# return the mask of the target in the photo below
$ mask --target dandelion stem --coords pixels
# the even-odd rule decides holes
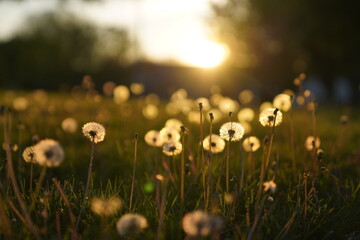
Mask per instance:
[[[77,219],[76,224],[75,230],[76,230],[77,232],[80,221],[82,213],[85,207],[88,193],[90,185],[92,169],[94,155],[95,141],[94,143],[95,137],[95,136],[92,137],[91,146],[91,152],[89,165],[88,172],[86,187],[85,189],[83,202]]]
[[[129,213],[130,212],[132,211],[132,206],[133,194],[135,182],[136,165],[137,155],[137,147],[138,139],[138,135],[136,132],[134,135],[134,164],[133,169],[132,180],[130,196]]]
[[[274,136],[275,126],[276,122],[277,112],[278,109],[277,108],[274,112],[274,117],[272,129],[270,140],[268,151],[265,167],[265,169],[267,168],[271,153],[272,147]]]
[[[46,174],[47,167],[45,164],[42,169],[37,183],[36,186],[34,194],[33,194],[31,203],[30,208],[30,212],[34,209],[36,200],[38,197],[40,193],[42,183],[43,183],[44,178]]]
[[[230,139],[227,145],[226,158],[226,192],[228,195],[229,191],[229,162],[230,154],[230,150],[231,136]]]
[[[7,117],[4,122],[4,138],[6,155],[7,163],[7,174],[11,181],[12,186],[16,197],[18,202],[25,217],[28,227],[29,225],[29,230],[34,234],[35,238],[39,240],[41,238],[37,231],[35,226],[32,221],[30,215],[22,198],[19,189],[15,176],[13,166],[11,150],[10,146],[11,142],[11,115],[6,113],[5,117]]]
[[[32,187],[33,183],[33,165],[34,165],[32,160],[31,158],[30,169],[30,184],[29,182],[30,186],[30,189],[29,187],[30,191],[30,194],[32,194],[33,190],[32,188],[33,186]]]
[[[207,191],[206,208],[210,209],[209,203],[210,197],[212,194],[212,130],[212,124],[214,117],[213,118],[213,113],[209,113],[210,119],[209,139],[209,145],[208,164],[208,178]]]
[[[201,166],[202,178],[203,192],[204,202],[206,202],[206,180],[205,161],[203,143],[203,112],[202,114],[203,106],[201,102],[199,104],[200,123],[200,138],[201,156],[202,164]]]
[[[185,146],[185,127],[183,126],[181,127],[182,139],[182,143],[183,149],[181,153],[181,179],[180,194],[180,198],[181,214],[183,213],[184,209],[184,193],[185,175],[185,152],[184,154]]]

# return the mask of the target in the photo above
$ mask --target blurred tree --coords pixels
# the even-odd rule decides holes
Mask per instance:
[[[231,57],[229,61],[235,66],[254,77],[261,80],[265,85],[271,83],[271,86],[290,87],[294,76],[302,72],[320,77],[329,87],[332,80],[339,76],[349,77],[354,80],[360,77],[359,67],[360,63],[360,33],[357,29],[360,25],[359,2],[348,0],[343,1],[337,0],[322,0],[318,1],[308,0],[290,0],[286,1],[278,0],[267,1],[261,0],[226,0],[212,6],[215,17],[211,20],[217,34],[229,47],[231,51]]]
[[[79,82],[84,74],[88,74],[98,76],[101,78],[106,68],[106,76],[112,75],[115,77],[122,77],[122,65],[127,64],[129,60],[128,56],[128,52],[130,48],[127,32],[121,29],[106,29],[100,28],[65,12],[61,11],[53,13],[47,13],[43,15],[29,18],[26,26],[17,33],[10,41],[0,43],[0,77],[3,87],[42,88],[58,88],[60,84],[74,85],[74,83]],[[102,79],[102,81],[109,80],[115,79]]]

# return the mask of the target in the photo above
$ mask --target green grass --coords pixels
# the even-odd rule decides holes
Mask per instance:
[[[120,106],[113,103],[112,99],[103,97],[101,102],[94,102],[83,96],[75,98],[65,93],[49,93],[46,103],[34,101],[30,92],[15,93],[27,97],[30,101],[27,110],[2,113],[0,120],[2,126],[7,116],[11,115],[11,143],[17,145],[17,151],[12,151],[16,177],[25,203],[29,206],[31,201],[29,186],[30,165],[24,162],[21,155],[24,148],[33,144],[33,139],[51,138],[60,142],[65,152],[65,159],[58,168],[48,168],[40,194],[41,201],[37,201],[35,209],[31,214],[31,218],[41,233],[42,239],[58,239],[58,233],[64,239],[71,239],[69,218],[67,208],[52,181],[52,177],[58,180],[70,203],[75,217],[80,211],[86,180],[91,144],[82,134],[80,126],[91,121],[99,121],[106,127],[105,142],[96,143],[92,179],[90,187],[89,198],[118,196],[124,201],[124,207],[113,216],[102,220],[91,211],[88,201],[80,223],[79,233],[83,239],[122,239],[117,233],[115,225],[120,216],[128,212],[133,163],[134,149],[133,136],[135,132],[139,134],[138,153],[133,206],[133,212],[145,215],[150,226],[137,238],[142,239],[155,239],[158,225],[158,208],[155,198],[155,191],[145,191],[147,185],[156,185],[155,174],[167,175],[163,168],[157,172],[155,168],[155,161],[175,161],[177,179],[175,184],[168,182],[162,239],[184,239],[185,235],[181,227],[182,214],[180,207],[180,155],[175,156],[173,160],[163,155],[160,148],[155,149],[146,145],[143,139],[146,132],[152,129],[160,130],[168,118],[175,117],[182,121],[189,130],[184,147],[186,166],[185,193],[185,212],[204,208],[202,183],[199,171],[201,159],[199,140],[200,136],[199,125],[189,123],[185,115],[169,116],[164,111],[165,100],[160,105],[160,114],[155,120],[148,120],[142,116],[143,98],[134,98]],[[311,120],[311,112],[298,108],[289,113],[284,113],[284,122],[276,128],[267,179],[271,179],[276,167],[271,164],[278,159],[278,164],[276,180],[278,190],[272,195],[274,202],[265,201],[259,222],[254,232],[253,239],[358,239],[360,235],[360,186],[359,182],[360,166],[360,115],[356,107],[344,109],[337,107],[319,105],[316,117],[317,134],[321,139],[321,147],[324,151],[324,158],[318,167],[326,167],[327,171],[318,170],[317,189],[318,201],[312,195],[307,202],[307,215],[304,214],[304,192],[303,163],[307,160],[311,172],[311,154],[304,149],[305,137],[312,135]],[[248,176],[247,153],[243,152],[239,142],[231,143],[230,162],[230,176],[235,176],[230,183],[230,188],[233,193],[238,186],[241,176],[241,160],[245,158],[245,178],[243,190],[231,205],[224,203],[225,181],[224,152],[212,156],[213,164],[213,179],[222,178],[215,194],[215,203],[212,211],[222,217],[221,239],[246,239],[258,211],[256,207],[256,193],[258,188],[261,160],[263,153],[267,149],[260,148],[254,155],[256,170],[253,177]],[[6,172],[6,152],[1,150],[0,180],[3,186],[1,201],[14,239],[34,239],[33,235],[18,218],[5,200],[7,196],[14,205],[21,212]],[[79,122],[78,132],[72,134],[64,132],[61,127],[61,121],[67,117],[73,117]],[[290,114],[293,115],[295,131],[294,137],[295,145],[296,169],[292,169],[292,154],[290,146]],[[252,123],[252,134],[263,140],[267,131],[259,123],[256,118]],[[75,110],[71,112],[65,110],[64,103],[72,98],[76,104]],[[345,113],[349,115],[349,124],[345,126],[340,124],[339,117]],[[221,124],[228,121],[224,120],[213,125],[214,133],[218,134]],[[4,98],[0,100],[4,106],[11,106],[12,98]],[[35,164],[34,171],[35,180],[40,175],[41,167]],[[204,136],[209,134],[209,123],[204,121]],[[107,113],[108,118],[97,119],[99,112]],[[56,214],[60,220],[60,233],[56,229]],[[1,127],[0,141],[4,143],[4,128]],[[1,228],[1,239],[6,239],[5,228]],[[308,178],[308,187],[310,191],[312,178]],[[245,221],[248,213],[250,225]],[[191,168],[192,164],[196,167],[196,172]],[[172,170],[174,163],[169,163]]]

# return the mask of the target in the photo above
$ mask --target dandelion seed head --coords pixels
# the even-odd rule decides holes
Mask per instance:
[[[245,132],[243,127],[240,123],[234,122],[228,122],[224,124],[223,124],[220,129],[220,137],[225,140],[228,141],[238,141],[243,137],[244,133]]]
[[[260,147],[260,141],[257,137],[253,136],[250,136],[245,139],[244,140],[242,145],[244,150],[247,152],[253,152],[257,151]]]
[[[153,130],[151,130],[145,134],[144,138],[146,143],[151,146],[158,147],[162,147],[164,143],[163,139],[160,134],[159,131]]]
[[[254,98],[254,93],[250,90],[244,90],[242,91],[241,91],[239,95],[239,99],[240,103],[246,105],[244,104],[249,104]]]
[[[180,142],[174,141],[168,141],[170,142],[166,142],[163,146],[163,153],[168,156],[174,156],[180,154],[182,151],[182,144]]]
[[[193,237],[205,237],[209,235],[211,233],[215,231],[219,231],[221,227],[222,224],[221,219],[216,216],[211,215],[205,212],[200,210],[197,210],[192,212],[185,214],[182,220],[182,226],[184,231],[188,236]]]
[[[158,107],[152,104],[150,104],[146,105],[143,109],[142,112],[145,118],[149,119],[150,120],[154,119],[158,116],[159,112]]]
[[[273,105],[274,107],[279,109],[284,112],[286,112],[291,109],[292,104],[290,95],[283,93],[276,95],[273,101]]]
[[[307,151],[309,151],[313,150],[314,146],[317,150],[320,146],[321,142],[319,138],[317,136],[316,138],[313,136],[308,136],[306,139],[305,144],[305,149],[306,147]]]
[[[276,186],[277,186],[275,182],[271,180],[272,181],[268,181],[263,183],[264,191],[266,192],[270,191],[268,192],[274,193],[276,190]]]
[[[14,99],[13,104],[12,104],[15,110],[20,111],[25,111],[28,107],[29,103],[27,98],[23,97],[18,97]]]
[[[262,126],[268,126],[273,127],[275,120],[275,126],[277,126],[281,124],[282,120],[282,114],[281,112],[276,110],[276,108],[269,108],[265,110],[264,110],[260,113],[259,120]],[[275,111],[276,113],[276,121],[275,118]]]
[[[35,158],[37,163],[42,166],[52,167],[56,167],[60,165],[64,158],[64,151],[61,145],[56,141],[52,139],[44,139],[36,144],[33,148],[36,158]]]
[[[181,121],[175,118],[170,118],[172,119],[168,119],[165,123],[165,127],[177,129],[175,130],[180,131],[180,127],[184,124]]]
[[[82,131],[85,137],[86,137],[91,141],[95,143],[98,143],[104,141],[105,135],[105,128],[100,123],[94,122],[91,122],[84,124],[82,128]]]
[[[264,102],[260,105],[259,110],[261,112],[269,108],[273,108],[273,104],[270,102],[266,102],[268,101]]]
[[[242,109],[238,112],[237,117],[239,121],[240,122],[249,122],[253,121],[255,115],[254,111],[250,108],[245,108],[243,109]]]
[[[214,153],[219,153],[223,151],[225,147],[225,142],[219,135],[213,134],[211,136],[211,144],[210,141],[210,135],[207,136],[203,141],[203,148],[208,151],[210,151],[210,146],[211,148],[211,152]]]
[[[129,90],[126,86],[122,85],[118,85],[120,86],[115,87],[113,93],[114,101],[116,104],[120,104],[125,102],[129,99],[130,95],[130,91]]]
[[[28,147],[26,147],[23,152],[22,155],[22,156],[25,161],[25,162],[30,163],[35,163],[36,161],[36,156],[34,151],[34,147],[32,146]]]
[[[71,133],[75,133],[77,131],[78,125],[77,121],[73,118],[67,118],[63,120],[61,124],[62,129],[66,132]]]
[[[144,92],[145,88],[143,84],[139,83],[132,83],[130,86],[130,88],[131,92],[135,95],[140,95]]]
[[[181,136],[179,132],[182,125],[178,127],[180,128],[167,127],[162,128],[159,133],[161,138],[162,138],[164,142],[171,141],[179,141],[181,137]]]
[[[116,226],[118,232],[121,236],[136,235],[140,233],[146,228],[148,227],[148,223],[145,217],[139,214],[138,214],[129,213],[124,215],[117,221]]]
[[[122,207],[123,204],[120,198],[116,197],[111,197],[107,199],[96,198],[92,198],[90,206],[91,206],[91,210],[96,214],[102,216],[110,216],[116,214],[118,210]]]

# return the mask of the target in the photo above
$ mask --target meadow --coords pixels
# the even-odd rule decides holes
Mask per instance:
[[[0,199],[1,239],[349,239],[360,239],[360,115],[357,106],[342,107],[316,103],[311,92],[302,90],[299,83],[296,91],[284,91],[286,96],[279,105],[271,102],[263,103],[249,91],[240,93],[239,99],[229,99],[216,88],[208,99],[190,99],[184,89],[177,90],[169,99],[161,99],[154,94],[143,95],[140,85],[132,86],[131,93],[123,87],[114,90],[109,84],[103,93],[95,90],[91,84],[85,84],[67,92],[25,91],[2,91],[0,95],[1,103],[1,133],[0,138],[3,148],[1,152]],[[39,145],[45,139],[55,139],[54,148],[41,152]],[[165,138],[154,131],[149,141],[144,138],[150,130],[160,131],[166,126]],[[101,126],[87,132],[83,124],[96,122]],[[34,155],[24,155],[24,149],[34,145]],[[258,121],[261,113],[270,108],[262,124]],[[212,136],[212,140],[203,141],[211,132],[222,137]],[[259,141],[250,142],[249,136],[255,136]],[[93,162],[88,180],[90,158]],[[28,162],[23,160],[28,156],[34,157]],[[226,122],[233,122],[224,130]],[[102,125],[106,132],[101,137]]]

